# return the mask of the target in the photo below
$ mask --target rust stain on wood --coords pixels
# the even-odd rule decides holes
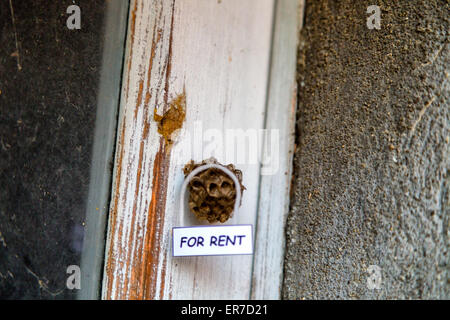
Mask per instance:
[[[142,78],[139,82],[138,96],[137,96],[135,112],[134,117],[136,120],[138,112],[142,102],[143,88],[144,84],[144,80]]]
[[[156,30],[157,22],[156,22],[153,29],[152,38],[152,43],[150,55],[148,65],[147,84],[147,88],[144,103],[145,110],[144,117],[144,122],[145,120],[144,126],[143,139],[146,140],[148,135],[150,123],[148,119],[148,113],[149,103],[152,96],[151,91],[151,77],[153,68],[153,64],[156,53],[156,49],[157,45],[160,41],[162,36],[162,29],[158,29],[157,35]],[[162,9],[161,12],[162,14]]]
[[[134,233],[135,223],[137,213],[136,213],[139,195],[139,191],[141,178],[143,158],[144,152],[143,154],[144,148],[144,140],[141,140],[139,153],[138,168],[136,174],[136,184],[133,203],[132,218],[130,226],[131,226],[130,234],[127,243],[133,243],[134,237],[135,231]],[[131,270],[131,274],[130,277],[125,277],[124,288],[128,288],[128,282],[131,281],[131,288],[129,298],[132,299],[136,299],[133,297],[137,297],[138,290],[137,281],[136,267],[134,265]],[[140,260],[130,262],[139,264]],[[140,252],[139,247],[139,242],[138,244],[138,248],[135,252]],[[136,228],[139,229],[139,226]]]
[[[124,118],[122,124],[118,145],[120,149],[119,155],[116,162],[116,171],[115,190],[119,190],[121,179],[122,166],[122,162],[124,154],[124,146],[123,142],[125,130],[125,126],[126,118]],[[108,276],[109,280],[107,284],[107,296],[110,297],[112,290],[112,274],[115,267],[116,260],[113,254],[113,246],[110,246],[107,259],[106,272]],[[110,210],[110,227],[111,225],[110,234],[113,235],[116,233],[117,221],[117,210],[120,194],[116,192],[113,200],[113,205]]]
[[[128,64],[127,69],[128,73],[128,77],[127,82],[129,85],[130,81],[130,73],[132,61],[133,53],[133,49],[135,34],[136,21],[137,1],[135,1],[133,9],[131,12],[131,18],[130,37],[130,42],[131,40],[130,46],[130,50]],[[127,90],[126,96],[128,99],[128,96],[129,86]]]
[[[134,109],[134,119],[128,121],[135,124],[126,128],[140,128],[142,135],[136,135],[141,137],[137,159],[133,161],[133,154],[130,154],[132,162],[137,161],[136,171],[130,171],[130,162],[126,168],[123,160],[124,155],[125,119],[121,130],[118,145],[120,152],[116,165],[117,174],[113,204],[110,211],[110,244],[105,272],[106,282],[105,299],[152,299],[163,294],[165,285],[164,281],[167,263],[166,258],[160,258],[162,237],[167,192],[168,176],[168,171],[170,163],[170,137],[176,129],[181,127],[185,117],[185,90],[168,104],[169,84],[171,69],[174,12],[175,0],[172,4],[172,14],[168,48],[164,66],[164,83],[152,84],[152,72],[155,61],[157,46],[163,37],[163,28],[157,28],[161,24],[162,8],[153,28],[151,51],[148,63],[147,85],[143,77],[138,80],[138,89],[136,101],[133,105]],[[155,112],[153,121],[158,119],[158,130],[166,134],[158,140],[159,148],[153,160],[153,167],[152,174],[144,171],[146,161],[145,146],[156,141],[149,141],[149,135],[151,124],[149,117],[149,105],[152,95],[151,89],[159,90],[164,89],[163,104],[163,116],[159,117]],[[130,82],[137,4],[137,0],[131,12],[130,43],[130,49],[128,65],[126,101],[128,101],[128,91],[132,86]],[[119,207],[127,193],[128,186],[132,181],[134,189],[131,210],[129,223],[124,220],[124,212],[118,212]],[[141,191],[141,181],[144,177],[151,180],[151,196]],[[139,209],[145,207],[147,220],[145,225],[137,221],[138,217],[144,215],[143,210]],[[120,189],[120,183],[122,171],[126,175],[125,186]],[[158,267],[161,263],[161,281],[158,283]],[[143,107],[143,116],[138,118],[138,110]],[[142,126],[136,125],[136,121],[142,121]],[[124,225],[130,229],[124,231]],[[143,238],[139,238],[138,234],[143,234]],[[129,101],[125,107],[130,108]],[[126,243],[125,247],[120,243]]]
[[[171,146],[173,143],[173,136],[174,132],[181,128],[185,119],[186,99],[186,91],[183,87],[183,92],[175,97],[169,104],[168,102],[169,82],[171,74],[172,46],[173,42],[174,18],[175,0],[173,0],[172,10],[168,53],[165,66],[166,66],[164,101],[166,108],[163,115],[159,115],[158,116],[156,106],[154,110],[154,119],[158,124],[158,131],[164,138],[167,145],[167,151],[170,151]]]
[[[161,280],[162,278],[160,289],[159,295],[160,299],[162,299],[164,295],[165,282],[164,278],[165,279],[167,263],[167,258],[165,255],[164,258],[162,265],[161,272]]]
[[[169,44],[168,53],[166,63],[167,67],[166,67],[165,90],[165,91],[164,99],[166,106],[168,102],[169,82],[169,81],[171,73],[171,69],[172,65],[171,66],[172,56],[173,32],[174,30],[174,18],[175,0],[173,0],[172,6],[171,23],[170,27]]]
[[[136,174],[136,185],[133,202],[132,219],[130,226],[129,237],[127,240],[128,248],[110,248],[109,256],[107,264],[106,272],[109,279],[106,298],[119,299],[154,299],[158,291],[157,286],[157,270],[161,248],[161,243],[162,231],[164,227],[164,216],[166,201],[168,177],[168,171],[170,159],[170,154],[165,150],[167,145],[162,137],[159,142],[160,148],[155,157],[153,167],[152,189],[151,200],[147,212],[148,219],[145,228],[145,236],[143,241],[136,241],[134,235],[139,232],[140,226],[136,224],[135,220],[138,201],[142,199],[143,195],[139,193],[139,188],[142,175],[142,169],[144,153],[144,141],[141,142],[140,147],[138,168]],[[111,234],[115,235],[117,223],[119,225],[118,235],[121,239],[124,235],[122,228],[123,222],[117,222],[117,208],[120,195],[117,193],[114,199],[114,205],[111,210],[112,220],[112,225]],[[115,291],[112,287],[115,275],[114,270],[126,268],[130,266],[131,273],[124,277],[123,283],[119,284]],[[128,249],[132,249],[133,243],[136,243],[134,258],[129,254],[122,254]],[[164,259],[161,277],[165,276],[166,261]],[[120,184],[120,176],[118,176],[115,187],[118,188]],[[164,282],[162,281],[159,293],[163,292]],[[123,154],[123,147],[118,160],[121,161]],[[118,169],[121,169],[122,163],[118,163]],[[126,260],[116,259],[123,256]],[[113,290],[117,294],[113,296]],[[115,265],[118,261],[119,266]]]
[[[143,292],[142,299],[154,299],[156,294],[157,274],[157,269],[159,262],[159,258],[161,247],[161,241],[162,231],[164,227],[164,217],[166,200],[169,160],[169,156],[165,151],[165,144],[161,138],[160,145],[160,149],[156,156],[153,171],[153,184],[151,200],[148,213],[149,218],[146,230],[144,244],[144,251],[147,255],[142,259],[146,267],[143,276],[143,284],[144,288]]]
[[[161,39],[161,35],[159,35],[155,40],[156,25],[156,23],[153,30],[152,42],[151,51],[148,65],[149,65],[148,69],[147,84],[147,89],[145,99],[145,105],[148,105],[152,95],[151,94],[151,85],[150,87],[151,81],[151,74],[153,67],[153,63],[156,52],[156,47],[160,40]],[[161,30],[158,32],[162,32]]]
[[[170,144],[165,138],[159,140],[160,148],[155,157],[153,169],[153,176],[152,193],[148,213],[148,217],[144,243],[144,255],[142,260],[144,264],[145,269],[142,275],[143,291],[139,298],[144,299],[154,299],[157,293],[157,285],[158,269],[161,246],[161,238],[164,227],[164,219],[167,193],[168,175],[168,169],[170,165]],[[167,65],[165,79],[165,108],[170,110],[172,106],[168,105],[168,95],[170,74],[170,70],[172,56],[173,28],[175,1],[172,4],[172,12],[170,33],[169,40],[169,48],[167,58]],[[165,285],[165,270],[166,262],[164,261],[161,275],[160,292]],[[177,105],[177,110],[182,109],[183,113],[181,124],[184,120],[184,106]],[[178,105],[183,100],[185,104],[185,95],[183,91],[182,97],[177,100]],[[160,32],[158,32],[158,42],[160,38]]]

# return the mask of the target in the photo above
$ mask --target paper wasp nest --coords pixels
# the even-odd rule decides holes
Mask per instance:
[[[236,197],[236,189],[233,181],[226,173],[219,169],[215,168],[210,168],[199,173],[191,179],[188,185],[189,195],[188,201],[190,210],[200,220],[206,220],[211,223],[218,222],[222,223],[226,221],[232,216]],[[183,171],[186,177],[197,167],[210,163],[220,164],[213,158],[196,164],[192,161],[185,166]],[[245,188],[242,184],[242,172],[234,167],[231,163],[225,167],[235,174],[240,183],[241,191],[241,196]]]

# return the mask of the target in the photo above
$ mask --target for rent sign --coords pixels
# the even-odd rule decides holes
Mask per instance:
[[[252,225],[231,225],[229,226],[179,227],[173,229],[173,256],[191,256],[214,255],[226,255],[253,254]]]

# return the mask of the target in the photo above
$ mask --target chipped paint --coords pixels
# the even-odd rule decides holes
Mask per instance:
[[[131,67],[133,54],[133,48],[135,36],[136,24],[136,19],[137,1],[135,1],[134,6],[131,12],[131,23],[129,32],[130,46],[129,44],[130,51],[128,57],[128,64],[127,68],[128,76],[128,84],[130,79],[130,77],[129,79]],[[127,90],[126,95],[127,98],[129,94]]]
[[[170,144],[158,134],[158,124],[151,121],[151,105],[161,105],[165,111],[159,124],[168,133],[178,120],[184,121],[185,111],[185,93],[181,94],[171,102],[167,103],[170,73],[173,19],[167,25],[164,17],[174,13],[174,1],[171,7],[167,7],[165,1],[148,2],[136,0],[130,10],[129,54],[128,65],[124,75],[125,82],[123,89],[125,93],[121,115],[121,131],[119,132],[111,207],[109,220],[103,292],[103,299],[150,299],[159,295],[160,289],[157,270],[160,264],[166,265],[165,259],[160,261],[160,254],[167,188],[168,171],[170,160]],[[152,33],[135,32],[137,21],[147,17],[153,19]],[[151,50],[145,50],[145,43],[151,43]]]
[[[178,161],[185,156],[182,151],[188,144],[184,135],[176,145],[171,143],[181,125],[190,131],[193,124],[186,120],[201,121],[211,127],[217,119],[216,129],[225,130],[229,128],[260,129],[264,121],[264,112],[270,51],[271,20],[273,16],[274,0],[226,1],[219,6],[214,2],[195,0],[188,4],[183,1],[147,0],[131,0],[126,64],[124,69],[120,113],[120,130],[117,141],[113,188],[109,221],[103,292],[103,299],[218,299],[247,299],[250,295],[252,259],[246,256],[182,260],[173,259],[170,250],[170,229],[179,223],[175,202],[183,176]],[[255,223],[257,211],[259,166],[244,166],[244,170],[250,187],[242,208],[244,214],[233,217],[230,223],[243,224]],[[219,278],[214,278],[218,271],[224,276]],[[261,8],[255,13],[254,6]],[[228,62],[228,53],[233,59]]]

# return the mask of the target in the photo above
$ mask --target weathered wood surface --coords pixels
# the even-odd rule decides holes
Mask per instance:
[[[201,257],[172,258],[171,253],[171,227],[194,223],[189,217],[179,217],[177,202],[183,178],[182,168],[191,158],[197,161],[214,156],[222,163],[232,162],[243,171],[245,190],[240,211],[227,224],[257,224],[257,218],[261,165],[253,160],[253,150],[260,152],[263,144],[261,138],[254,144],[237,143],[247,155],[243,161],[236,161],[225,149],[228,142],[224,140],[228,129],[239,129],[251,134],[264,128],[274,9],[274,0],[180,1],[157,1],[131,0],[130,14],[124,70],[111,204],[110,211],[102,298],[109,299],[245,299],[251,297],[253,256]],[[184,92],[186,97],[186,117],[183,127],[172,146],[158,132],[153,112],[161,115],[166,112],[171,101]],[[278,293],[281,268],[279,264],[281,252],[275,253],[276,257],[269,256],[281,248],[282,243],[276,243],[274,251],[260,240],[258,246],[264,250],[254,256],[271,267],[256,272],[253,281],[259,287],[267,273],[279,268],[269,281],[278,281],[254,297],[275,297]],[[279,215],[282,220],[275,226],[276,234],[274,241],[282,240],[283,208],[271,208],[271,215]],[[282,155],[280,170],[288,164]],[[291,98],[292,82],[286,88]],[[261,219],[261,223],[273,223],[273,220]],[[293,101],[288,98],[289,105],[282,108],[291,108]],[[257,227],[263,232],[267,229],[261,225]],[[276,259],[274,264],[265,259]]]
[[[296,54],[300,29],[303,15],[304,1],[281,0],[277,2],[275,17],[269,86],[265,126],[266,130],[278,130],[279,134],[278,153],[278,163],[271,166],[279,169],[273,174],[263,174],[261,178],[253,272],[251,299],[279,299],[281,295],[281,286],[283,274],[283,264],[285,248],[285,225],[289,207],[289,199],[292,171],[292,165],[295,141],[295,124],[297,100],[296,71]],[[270,148],[270,143],[266,142],[264,148]],[[273,152],[265,152],[273,157]]]

